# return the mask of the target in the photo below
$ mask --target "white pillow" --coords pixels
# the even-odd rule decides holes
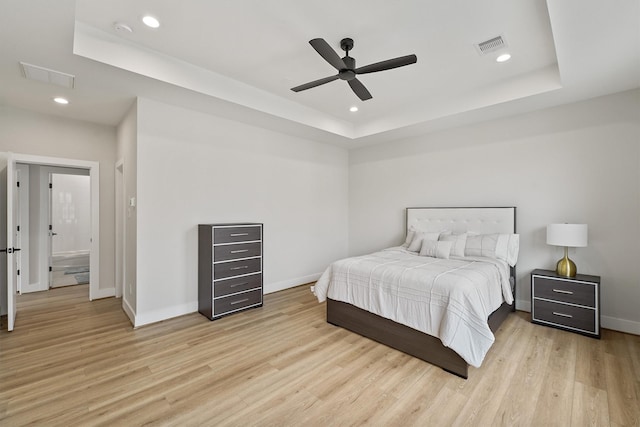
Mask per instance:
[[[412,241],[415,235],[415,231],[413,230],[409,230],[407,234],[406,239],[402,247],[408,247]]]
[[[465,257],[465,249],[467,237],[467,233],[462,233],[460,234],[449,234],[441,235],[439,239],[441,241],[445,241],[452,242],[453,246],[452,245],[451,255],[461,257]]]
[[[518,258],[519,252],[519,234],[500,234],[498,238],[498,242],[496,248],[496,256],[500,259],[505,260],[509,265],[513,267],[516,263]]]
[[[439,241],[427,240],[423,240],[419,255],[424,256],[445,259],[449,259],[450,253],[454,242],[448,241]]]
[[[486,235],[468,236],[465,249],[465,255],[470,256],[480,256],[501,259],[507,262],[510,266],[514,266],[517,261],[519,249],[519,234],[484,234]]]
[[[494,258],[498,258],[496,254],[496,248],[498,241],[498,234],[482,234],[484,235],[468,236],[466,241],[465,254],[467,256],[478,256]]]
[[[414,236],[412,240],[407,249],[409,251],[414,252],[418,252],[421,248],[423,240],[428,240],[437,241],[440,233],[436,232],[415,232]]]

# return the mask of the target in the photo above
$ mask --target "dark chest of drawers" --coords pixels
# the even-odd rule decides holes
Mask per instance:
[[[263,224],[257,223],[236,223],[232,224],[199,224],[198,229],[198,311],[211,320],[249,308],[262,306],[263,302]]]
[[[554,271],[537,269],[531,273],[531,289],[532,305],[531,310],[532,322],[559,328],[598,338],[600,337],[600,277],[596,276],[579,274],[572,278],[561,276]]]

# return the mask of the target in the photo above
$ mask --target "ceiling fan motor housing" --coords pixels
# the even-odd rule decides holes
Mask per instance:
[[[354,70],[356,62],[354,58],[347,56],[342,58],[346,68],[339,70],[339,78],[343,80],[347,81],[351,80],[357,76]]]

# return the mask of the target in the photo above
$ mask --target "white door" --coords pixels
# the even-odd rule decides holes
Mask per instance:
[[[7,276],[7,305],[8,331],[13,331],[17,312],[16,305],[17,279],[16,258],[15,253],[16,249],[14,246],[17,230],[14,224],[14,220],[16,201],[16,188],[15,161],[10,153],[7,160],[6,175],[6,205],[7,209],[6,216],[6,250],[6,254]]]
[[[49,257],[50,275],[49,288],[89,283],[90,272],[91,230],[90,176],[65,173],[49,173]]]

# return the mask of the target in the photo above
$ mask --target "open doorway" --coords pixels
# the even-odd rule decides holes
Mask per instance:
[[[92,254],[91,178],[89,169],[22,162],[15,164],[24,179],[20,183],[20,197],[17,203],[21,218],[22,250],[23,269],[20,273],[21,283],[18,289],[20,294],[43,291],[56,287],[90,283]]]
[[[7,239],[0,274],[0,289],[3,297],[0,301],[0,314],[7,314],[7,329],[10,331],[14,329],[17,314],[16,297],[18,293],[18,274],[21,274],[20,292],[24,293],[28,285],[17,265],[17,254],[25,258],[22,248],[14,246],[17,241],[14,234],[18,212],[15,208],[18,196],[22,197],[23,191],[17,192],[17,188],[21,187],[16,170],[17,165],[22,164],[30,167],[50,167],[73,168],[83,170],[85,175],[87,171],[90,178],[90,210],[91,214],[89,292],[89,300],[113,296],[113,288],[100,289],[99,237],[100,223],[99,215],[100,185],[99,162],[12,153],[0,153],[0,173],[2,192],[1,197],[6,200],[6,207],[0,216],[0,231],[2,240]],[[29,277],[30,286],[35,279],[43,291],[49,289],[49,269],[48,216],[44,225],[38,225],[38,230],[30,229],[28,238],[21,232],[21,244],[28,247],[30,252],[39,252],[38,260],[45,258],[46,262],[34,265],[29,261],[29,272],[38,272],[37,277]],[[25,213],[20,210],[20,217]],[[20,262],[22,269],[25,263]],[[32,244],[37,244],[37,250]]]

